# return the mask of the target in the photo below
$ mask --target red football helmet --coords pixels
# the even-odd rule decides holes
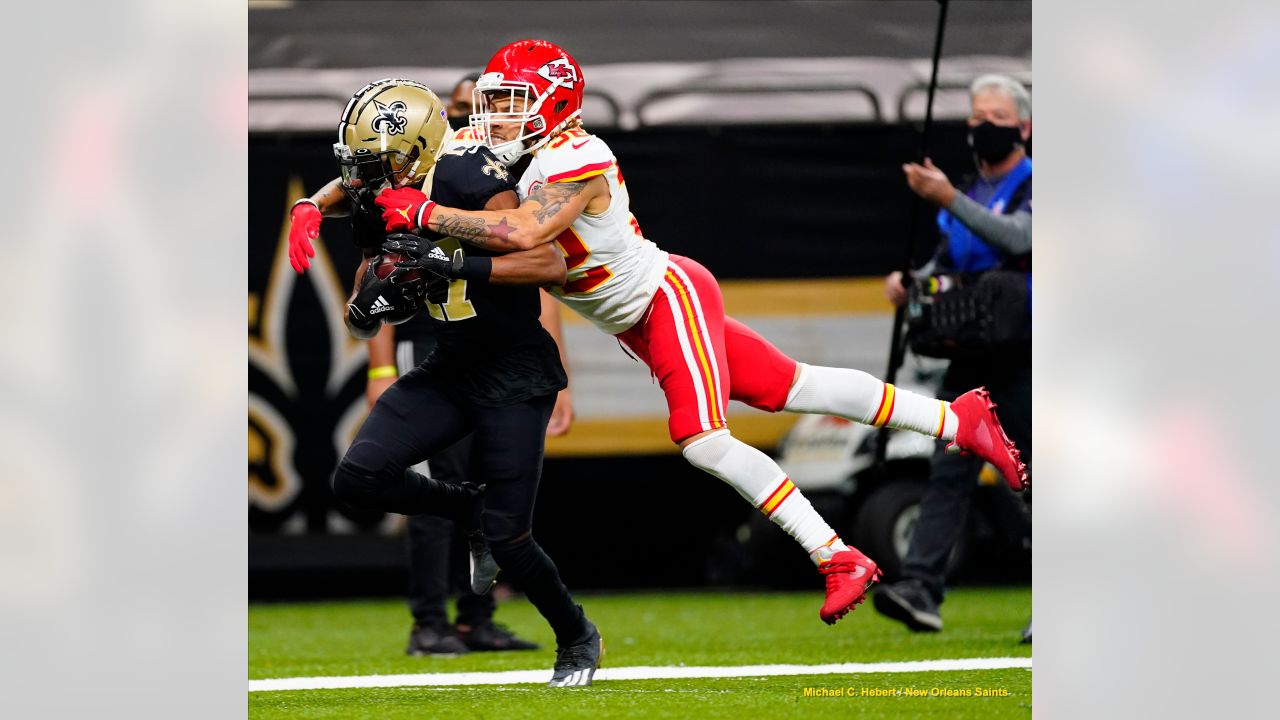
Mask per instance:
[[[583,102],[584,79],[581,68],[569,54],[555,44],[539,40],[521,40],[505,46],[494,55],[477,81],[472,98],[477,112],[470,117],[470,124],[481,137],[488,138],[489,147],[501,161],[509,165],[523,155],[536,149],[558,133],[572,120],[580,115]],[[490,129],[494,123],[519,124],[521,131],[514,140],[494,142]],[[494,111],[495,105],[504,99],[510,102],[499,112]],[[540,136],[541,140],[526,147],[525,141]]]

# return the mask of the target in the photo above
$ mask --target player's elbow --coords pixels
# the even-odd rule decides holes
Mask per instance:
[[[549,236],[543,232],[536,231],[512,233],[508,239],[513,251],[523,251],[532,250],[541,246],[549,242],[554,239],[554,235]]]
[[[552,263],[548,263],[543,278],[542,285],[546,287],[555,287],[563,285],[567,280],[567,269],[562,259],[557,258],[558,262]]]
[[[537,249],[528,253],[528,257],[536,260],[536,270],[534,274],[537,280],[537,284],[544,287],[554,287],[563,285],[567,280],[567,268],[564,256],[554,244],[543,244]]]

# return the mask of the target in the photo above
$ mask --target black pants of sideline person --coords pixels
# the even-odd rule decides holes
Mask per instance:
[[[555,631],[558,644],[567,645],[580,641],[588,627],[549,557],[532,538],[531,522],[541,474],[546,429],[556,399],[553,393],[503,407],[481,406],[464,400],[449,392],[448,380],[420,367],[401,377],[378,399],[337,469],[332,483],[336,497],[354,508],[413,515],[441,513],[440,495],[430,486],[435,480],[406,470],[471,435],[472,444],[470,482],[486,486],[480,506],[480,525],[497,565],[518,584]],[[472,512],[454,513],[450,519],[468,521]]]
[[[947,562],[964,529],[983,462],[975,456],[948,455],[944,452],[945,442],[939,441],[931,462],[929,482],[920,504],[920,512],[904,563],[903,574],[906,579],[920,582],[936,602],[942,603]],[[1017,444],[1024,462],[1031,468],[1031,403],[1032,379],[1030,358],[1020,356],[1012,360],[996,362],[965,359],[951,361],[938,397],[951,402],[962,393],[979,386],[986,386],[997,406],[997,414],[1007,435]]]

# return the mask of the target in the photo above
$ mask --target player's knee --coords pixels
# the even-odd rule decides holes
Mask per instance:
[[[785,474],[772,459],[757,449],[739,440],[726,430],[709,434],[690,443],[683,448],[684,457],[693,465],[730,484],[746,499],[755,504],[759,495],[771,486],[776,487],[779,481]]]
[[[732,450],[739,442],[733,437],[728,429],[722,429],[705,435],[689,443],[682,448],[682,454],[689,463],[705,471],[715,474]]]
[[[375,504],[381,482],[381,470],[385,467],[385,463],[370,442],[358,442],[351,447],[338,465],[331,480],[331,487],[335,497],[353,508],[362,509],[370,508]]]
[[[529,522],[523,522],[511,515],[486,509],[481,514],[481,529],[484,535],[496,557],[500,550],[517,546],[523,541],[527,541],[531,536]]]
[[[687,438],[706,432],[707,429],[696,409],[676,408],[670,412],[668,420],[669,437],[677,444],[684,442]]]
[[[521,523],[510,517],[495,513],[487,512],[482,515],[482,528],[496,563],[506,571],[522,574],[536,552],[531,530],[527,523]]]
[[[331,481],[331,486],[334,496],[340,501],[353,508],[360,509],[368,509],[375,495],[373,479],[344,460],[340,463],[335,471]]]
[[[331,479],[331,488],[334,495],[339,501],[353,508],[361,508],[367,503],[367,483],[360,473],[352,468],[346,463],[342,461],[337,467]]]

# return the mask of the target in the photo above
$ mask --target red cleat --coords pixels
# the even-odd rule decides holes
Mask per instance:
[[[955,448],[964,453],[972,453],[995,466],[1015,492],[1029,487],[1029,477],[1018,450],[1003,430],[995,412],[996,405],[991,402],[989,392],[983,387],[965,393],[951,403],[951,408],[960,421],[954,441],[947,446],[949,450]]]
[[[818,569],[820,573],[826,576],[826,600],[820,612],[821,619],[829,625],[833,625],[851,611],[865,599],[868,589],[880,579],[882,574],[875,562],[855,549],[851,549],[834,553],[831,559],[821,564]]]

